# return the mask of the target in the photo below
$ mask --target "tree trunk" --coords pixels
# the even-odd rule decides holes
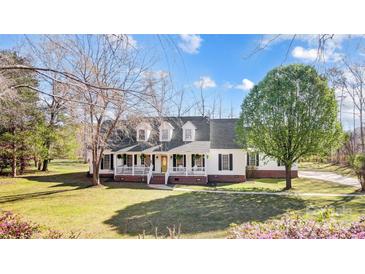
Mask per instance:
[[[48,166],[49,160],[48,159],[44,159],[43,162],[43,166],[42,171],[48,171]]]
[[[360,109],[360,114],[359,112],[360,118],[360,130],[361,146],[361,152],[364,153],[365,151],[364,135],[363,122],[363,118],[362,109]]]
[[[292,188],[292,186],[291,179],[292,181],[291,174],[291,165],[285,165],[286,182],[286,184],[285,190],[288,190]]]
[[[97,162],[95,161],[93,161],[93,173],[92,184],[96,186],[101,185],[100,180],[99,172],[99,168]]]
[[[38,171],[41,171],[42,167],[42,162],[40,159],[38,162]]]
[[[20,157],[20,174],[24,174],[26,166],[26,162],[24,157],[22,157],[24,156]]]
[[[13,150],[12,161],[12,177],[16,177],[17,175],[17,159],[15,149]],[[15,148],[15,145],[14,146]]]

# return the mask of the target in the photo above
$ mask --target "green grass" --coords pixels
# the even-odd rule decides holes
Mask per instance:
[[[231,223],[241,223],[249,221],[262,221],[278,218],[288,212],[294,212],[308,217],[327,206],[333,208],[337,218],[345,220],[355,220],[361,215],[365,215],[365,197],[319,197],[229,194],[156,190],[148,188],[143,184],[133,183],[126,183],[104,182],[105,187],[101,188],[90,187],[90,179],[85,176],[87,168],[84,164],[71,161],[53,161],[50,166],[50,172],[46,173],[36,172],[14,179],[7,177],[0,178],[0,208],[4,210],[10,210],[21,215],[25,218],[42,225],[65,232],[73,231],[79,233],[81,238],[136,238],[145,231],[146,238],[153,238],[157,226],[159,235],[167,235],[167,227],[181,224],[181,238],[224,238]],[[295,192],[338,193],[356,193],[356,188],[336,185],[324,182],[296,179],[293,183]],[[216,188],[236,191],[282,191],[284,183],[282,180],[258,180],[240,184],[220,185]],[[212,189],[204,186],[188,186],[197,189]]]
[[[300,162],[299,165],[299,170],[324,171],[333,172],[334,172],[344,176],[347,176],[356,177],[355,173],[350,167],[346,166],[342,166],[329,163],[308,162]]]
[[[203,186],[191,186],[177,185],[174,187],[181,188],[189,188],[199,190],[224,190],[229,191],[252,192],[284,192],[285,184],[285,179],[252,179],[243,183],[227,184],[219,184],[215,187]],[[328,193],[339,194],[344,194],[359,193],[359,187],[348,186],[335,183],[317,180],[313,180],[301,178],[297,178],[292,180],[292,189],[288,192],[297,193],[320,193],[324,194]]]

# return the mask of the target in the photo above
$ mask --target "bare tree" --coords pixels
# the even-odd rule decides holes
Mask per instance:
[[[365,153],[365,134],[364,129],[363,122],[365,107],[365,92],[364,88],[365,80],[365,65],[358,63],[352,63],[347,60],[343,59],[342,62],[342,67],[332,68],[329,73],[331,77],[334,87],[341,88],[351,99],[352,103],[354,107],[353,116],[355,125],[355,109],[358,113],[360,126],[360,137],[361,151]],[[354,128],[354,132],[356,135],[356,128]]]
[[[93,177],[92,181],[94,185],[100,185],[99,170],[100,164],[104,151],[108,145],[108,141],[117,127],[127,129],[128,117],[142,115],[146,105],[150,104],[150,96],[143,85],[142,76],[151,64],[144,54],[131,46],[125,36],[103,35],[88,35],[84,36],[72,35],[53,38],[55,37],[47,37],[54,48],[60,48],[67,53],[61,68],[55,67],[51,64],[44,67],[28,66],[12,66],[0,67],[0,70],[15,69],[31,70],[48,79],[67,86],[72,95],[72,99],[64,99],[71,102],[77,103],[77,107],[74,111],[74,115],[87,114],[88,141],[91,157]],[[47,93],[52,97],[63,98],[60,96]]]

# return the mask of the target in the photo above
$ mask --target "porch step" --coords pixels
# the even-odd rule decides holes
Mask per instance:
[[[165,176],[163,175],[153,175],[150,181],[150,184],[165,184]]]

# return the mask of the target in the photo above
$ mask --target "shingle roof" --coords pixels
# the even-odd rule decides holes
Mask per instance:
[[[183,117],[164,117],[163,121],[169,122],[174,128],[171,141],[167,142],[159,142],[159,128],[160,122],[153,118],[145,119],[151,124],[152,130],[148,142],[137,142],[135,128],[130,128],[128,136],[122,131],[118,129],[109,142],[109,147],[112,151],[129,152],[149,152],[168,151],[172,152],[183,151],[192,151],[194,150],[203,152],[209,150],[209,148],[220,148],[224,149],[233,148],[239,148],[234,141],[236,119],[210,119],[206,117],[196,116],[187,116]],[[183,137],[182,126],[189,121],[196,127],[195,138],[194,142],[184,142]]]
[[[235,127],[238,120],[239,119],[211,119],[210,122],[210,128],[211,146],[209,146],[213,149],[235,149],[240,148],[235,142]]]

